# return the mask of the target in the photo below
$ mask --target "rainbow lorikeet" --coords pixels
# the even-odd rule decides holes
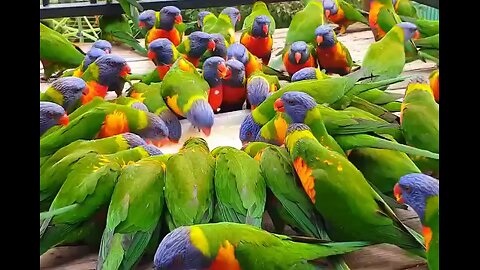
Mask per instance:
[[[62,125],[64,126],[68,125],[69,119],[63,107],[53,102],[41,101],[40,104],[40,136],[46,132],[49,129],[54,126],[58,125]]]
[[[69,113],[71,112],[81,103],[82,95],[88,91],[86,83],[82,79],[74,77],[63,77],[65,78],[60,78],[54,81],[44,92],[40,93],[40,101],[46,101],[53,102],[63,107],[66,112]]]
[[[310,45],[303,41],[296,41],[287,47],[285,52],[283,56],[283,62],[288,73],[291,76],[298,71],[303,68],[308,67],[317,67],[317,62],[314,56],[314,48]]]
[[[235,59],[231,59],[224,62],[227,68],[226,72],[226,76],[222,80],[223,90],[223,94],[220,108],[222,112],[227,112],[237,110],[241,110],[246,99],[247,95],[246,86],[245,66],[239,61]]]
[[[174,143],[178,143],[182,133],[182,128],[179,120],[177,116],[170,110],[165,102],[162,97],[161,92],[161,83],[153,83],[149,85],[140,82],[132,85],[128,95],[132,98],[141,102],[146,106],[151,113],[158,115],[168,128],[168,139]]]
[[[202,31],[206,33],[212,34],[214,33],[221,34],[229,44],[233,44],[235,41],[235,27],[236,23],[240,20],[240,14],[238,9],[231,7],[227,7],[219,14],[218,18],[212,13],[206,15],[203,20],[203,24]]]
[[[260,130],[262,126],[255,122],[251,113],[249,113],[243,120],[239,130],[239,138],[242,143],[242,145],[246,145],[247,143],[255,141]]]
[[[322,105],[318,105],[312,97],[305,93],[292,91],[285,93],[276,101],[274,106],[277,111],[285,111],[290,117],[293,123],[305,123],[320,143],[329,149],[338,153],[345,157],[344,151],[356,148],[366,147],[395,150],[404,152],[408,154],[413,154],[438,159],[438,154],[394,142],[378,136],[369,135],[368,132],[379,131],[384,128],[391,128],[392,126],[387,123],[357,119],[348,118],[344,121],[337,121],[337,130],[328,132],[322,116],[321,109]],[[331,135],[335,134],[333,138]]]
[[[178,227],[202,223],[207,223],[212,219],[214,208],[214,188],[215,160],[211,155],[206,140],[194,137],[187,140],[178,152],[170,157],[166,163],[166,179],[164,192],[167,209],[167,223],[170,231]]]
[[[74,70],[70,72],[65,72],[62,76],[62,77],[73,76],[77,77],[81,77],[90,64],[92,63],[101,56],[107,54],[104,50],[92,47],[87,53],[85,56],[84,60],[82,62],[79,67],[78,67]]]
[[[69,233],[81,226],[108,204],[123,166],[130,162],[134,162],[148,156],[163,154],[158,148],[152,145],[145,145],[130,149],[107,155],[97,155],[84,157],[75,164],[51,204],[48,212],[41,213],[40,217],[43,221],[40,230],[40,255],[44,253],[51,248],[62,242]]]
[[[228,47],[227,52],[227,60],[235,59],[241,62],[245,67],[246,77],[247,79],[254,75],[258,75],[263,77],[268,80],[270,84],[275,84],[278,89],[280,86],[278,77],[274,75],[268,75],[263,72],[263,66],[260,60],[248,51],[244,45],[239,43],[234,43]]]
[[[291,77],[291,82],[293,82],[305,80],[320,80],[325,78],[329,78],[329,76],[327,75],[319,69],[314,67],[305,67],[294,73]]]
[[[214,122],[214,114],[212,109],[208,102],[208,97],[209,85],[201,76],[192,63],[181,57],[172,65],[170,70],[166,75],[161,85],[161,90],[162,96],[169,108],[179,116],[187,118],[190,123],[195,127],[201,130],[205,135],[209,136]]]
[[[215,42],[210,34],[203,32],[199,31],[195,31],[188,36],[185,40],[177,46],[177,50],[185,57],[185,59],[192,63],[196,67],[198,67],[200,63],[200,58],[208,51],[214,51],[216,46]]]
[[[392,0],[392,3],[394,7],[395,11],[398,15],[411,17],[412,18],[418,18],[417,12],[415,7],[410,0]]]
[[[382,198],[375,191],[361,173],[342,155],[325,147],[315,138],[307,125],[296,123],[289,126],[287,133],[286,144],[294,167],[305,191],[316,209],[324,219],[328,235],[335,241],[368,241],[372,243],[391,243],[421,257],[425,257],[425,247],[423,243],[423,237],[402,223]]]
[[[220,107],[222,103],[223,97],[223,80],[227,75],[227,67],[225,63],[226,62],[224,58],[216,56],[212,56],[205,61],[203,65],[203,78],[209,85],[208,101],[212,109],[215,113],[220,111]]]
[[[120,14],[122,15],[104,15],[100,16],[99,21],[99,26],[101,30],[101,38],[110,42],[124,44],[128,45],[140,54],[146,56],[147,54],[147,50],[139,44],[138,40],[133,37],[133,34],[127,19],[126,15]]]
[[[85,53],[78,47],[73,44],[58,32],[40,23],[40,60],[42,63],[44,70],[44,79],[48,80],[56,71],[62,72],[69,68],[75,68],[81,64],[84,58]]]
[[[213,218],[213,222],[233,222],[252,225],[260,228],[262,224],[262,219],[265,207],[266,199],[266,188],[265,181],[261,173],[259,163],[246,153],[233,147],[223,146],[213,149],[211,153],[215,160],[215,167],[214,182],[216,202],[216,206]]]
[[[127,106],[105,102],[71,120],[69,124],[41,138],[40,143],[40,156],[42,157],[53,153],[62,147],[79,139],[90,139],[107,137],[127,132],[132,132],[141,136],[142,138],[150,140],[155,143],[165,138],[168,133],[168,129],[163,121],[156,115],[149,112],[140,111]]]
[[[408,17],[404,16],[400,16],[401,20],[405,22],[410,22],[416,25],[418,29],[419,33],[418,37],[415,38],[423,38],[433,36],[439,34],[439,21],[437,20],[431,20],[415,18]]]
[[[439,153],[439,104],[435,102],[434,96],[427,82],[420,80],[414,81],[407,86],[402,104],[400,118],[401,128],[407,145],[430,151],[435,153]],[[433,175],[438,177],[439,173],[439,160],[413,155],[412,159],[419,168],[426,174]]]
[[[439,270],[439,185],[439,181],[436,179],[424,174],[417,173],[413,173],[402,176],[394,188],[394,192],[395,196],[399,202],[407,204],[413,208],[420,218],[423,228],[423,234],[427,251],[427,260],[429,269],[434,270]]]
[[[429,75],[429,80],[430,88],[431,88],[436,102],[439,103],[439,83],[440,85],[439,76],[439,69],[435,70]]]
[[[284,51],[292,44],[297,41],[301,41],[313,44],[315,41],[315,29],[320,25],[324,24],[324,11],[323,4],[318,1],[311,1],[307,3],[304,9],[296,13],[293,17],[287,32],[285,43],[285,47]]]
[[[157,15],[159,18],[159,12],[155,12],[154,10],[144,10],[139,14],[138,19],[138,27],[142,30],[148,33],[148,31],[152,29],[156,24],[158,19],[157,20]],[[146,44],[146,48],[148,48],[148,44]]]
[[[150,43],[155,40],[161,38],[165,38],[169,40],[177,47],[182,41],[184,33],[184,28],[183,19],[180,11],[177,7],[173,6],[165,6],[158,12],[149,11],[145,11],[141,14],[142,16],[142,21],[139,21],[139,26],[145,29],[150,28],[147,33],[145,37],[145,48],[148,48]],[[149,27],[153,21],[155,22],[153,26]]]
[[[147,144],[144,140],[136,134],[130,133],[124,133],[118,135],[96,140],[77,140],[59,149],[52,155],[47,157],[40,167],[40,204],[45,212],[50,206],[51,202],[58,192],[76,162],[82,158],[90,155],[105,154],[110,154]]]
[[[111,43],[105,40],[99,39],[92,44],[91,50],[92,49],[94,48],[103,50],[106,54],[110,54],[112,51],[112,47]]]
[[[197,15],[197,25],[199,29],[202,29],[204,24],[204,19],[207,15],[212,14],[210,11],[200,11]],[[217,17],[213,14],[215,19],[217,19]]]
[[[357,250],[366,245],[366,242],[326,243],[314,238],[305,238],[273,234],[251,225],[225,222],[209,224],[202,224],[177,228],[166,236],[159,245],[154,258],[154,269],[225,269],[234,270],[247,269],[251,270],[270,269],[282,270],[291,269],[318,269],[323,262],[318,260],[328,256],[342,254]]]
[[[369,23],[362,10],[360,10],[355,7],[350,3],[344,0],[323,0],[324,13],[325,17],[328,21],[332,22],[340,26],[340,30],[339,33],[341,34],[345,33],[347,28],[355,22],[359,22],[369,26]]]
[[[131,73],[130,67],[125,59],[119,55],[107,54],[100,57],[91,64],[88,67],[81,77],[84,80],[88,87],[81,99],[81,103],[85,104],[91,101],[96,96],[103,98],[105,97],[108,91],[114,91],[119,97],[122,94],[127,75]]]
[[[315,47],[316,56],[320,69],[325,69],[327,74],[335,73],[342,76],[347,74],[351,72],[353,61],[348,48],[339,41],[338,40],[333,30],[329,25],[323,25],[318,27],[315,31],[316,39],[316,49]]]
[[[130,97],[121,96],[113,100],[111,100],[109,101],[116,104],[125,105],[135,109],[140,110],[147,112],[149,112],[148,107],[146,107],[146,105],[137,99]]]
[[[271,16],[265,3],[260,1],[254,3],[251,14],[245,18],[243,26],[243,32],[240,38],[240,43],[244,45],[251,53],[262,60],[263,64],[267,65],[270,59],[273,44],[273,40],[272,36],[276,27],[274,18]]]
[[[119,269],[123,268],[130,269],[140,260],[147,247],[149,242],[152,238],[155,230],[160,226],[160,220],[164,207],[164,197],[163,190],[165,182],[166,166],[165,162],[169,158],[169,154],[144,158],[132,164],[123,167],[119,176],[111,197],[106,219],[106,224],[101,243],[98,258],[97,269]]]

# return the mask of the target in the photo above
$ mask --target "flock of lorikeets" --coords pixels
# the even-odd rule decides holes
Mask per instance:
[[[244,19],[240,40],[236,40],[234,28],[242,19],[237,8],[227,7],[218,15],[205,11],[198,13],[198,22],[184,23],[178,7],[166,6],[159,11],[145,10],[134,0],[121,0],[125,15],[98,17],[103,39],[95,42],[86,54],[60,34],[40,23],[40,59],[44,68],[44,79],[54,80],[40,96],[40,255],[55,246],[80,244],[99,247],[97,269],[133,269],[143,257],[153,259],[155,269],[253,270],[258,269],[324,269],[327,263],[335,269],[350,269],[341,255],[375,244],[390,243],[425,259],[431,270],[439,268],[439,74],[437,69],[427,78],[401,76],[405,63],[416,59],[438,62],[438,21],[421,20],[409,0],[371,0],[369,12],[359,10],[343,0],[304,1],[304,8],[294,15],[286,36],[284,49],[277,55],[271,55],[275,22],[264,2],[255,1],[251,14]],[[209,137],[217,113],[244,109],[250,111],[238,130],[243,149],[224,146],[210,150],[206,140],[197,137],[188,138],[176,154],[163,154],[160,146],[179,142],[183,132],[179,119],[184,118]],[[369,25],[375,37],[360,65],[353,62],[348,49],[337,39],[354,21]],[[146,74],[133,74],[126,60],[114,53],[111,43],[124,43],[151,59],[157,68]],[[402,223],[393,210],[405,208],[411,206],[419,215],[424,230],[420,234]],[[409,80],[403,97],[385,90],[390,84]],[[145,48],[133,36],[127,20],[132,20],[145,35]],[[262,230],[262,219],[267,212],[274,224],[274,233]],[[184,32],[189,26],[201,29],[184,37]],[[104,100],[110,90],[118,94],[114,100]],[[286,225],[297,233],[293,236],[284,236]],[[131,86],[123,93],[126,82]]]

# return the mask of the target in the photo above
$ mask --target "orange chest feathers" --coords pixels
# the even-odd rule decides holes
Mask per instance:
[[[249,52],[258,57],[262,57],[267,55],[271,53],[273,43],[273,39],[271,37],[259,38],[253,37],[247,33],[241,38],[240,43],[242,44],[247,48]]]
[[[223,244],[219,249],[216,257],[208,269],[209,270],[242,270],[238,261],[235,256],[235,247],[227,240],[225,240]]]
[[[124,133],[130,131],[128,124],[128,120],[125,114],[125,113],[118,111],[114,111],[114,112],[106,115],[105,119],[98,135],[98,138],[104,138]]]
[[[181,41],[181,36],[179,31],[175,28],[172,28],[174,29],[168,31],[160,29],[152,28],[149,32],[147,38],[148,43],[150,43],[155,40],[161,38],[166,38],[170,40],[175,46],[179,45]]]

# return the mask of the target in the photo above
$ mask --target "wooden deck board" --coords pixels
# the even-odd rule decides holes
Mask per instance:
[[[405,270],[409,269],[424,270],[428,270],[424,260],[417,257],[412,257],[398,247],[386,244],[370,246],[359,251],[348,254],[345,258],[351,269],[360,270]],[[41,269],[48,270],[78,270],[95,269],[96,260],[98,251],[90,249],[84,246],[77,246],[75,247],[59,247],[52,249],[40,257],[40,261]],[[337,38],[349,49],[354,61],[360,64],[368,46],[374,41],[372,33],[368,29],[361,25],[357,25],[350,28],[348,33]],[[148,59],[137,54],[128,47],[114,45],[113,52],[125,58],[128,62],[133,73],[146,73],[154,68],[153,63]],[[431,71],[435,69],[435,64],[431,62],[424,63],[420,61],[416,61],[405,65],[403,75],[415,75],[427,77]],[[406,224],[418,232],[422,229],[417,214],[412,210],[399,210],[395,211],[401,220]],[[275,31],[272,56],[283,48],[286,35],[287,29],[279,29]],[[391,86],[388,91],[403,93],[408,82],[402,82]],[[141,270],[151,269],[151,262],[147,262],[139,265],[136,269]],[[91,44],[86,43],[77,45],[86,51],[90,48]],[[50,83],[40,82],[40,90],[43,92]],[[40,73],[44,72],[40,63]],[[237,40],[239,40],[240,33],[237,33]]]

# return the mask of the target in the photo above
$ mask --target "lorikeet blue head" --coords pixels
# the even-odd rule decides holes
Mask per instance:
[[[229,46],[227,50],[227,59],[235,59],[241,62],[242,62],[242,64],[246,65],[248,61],[248,52],[246,48],[243,44],[238,43],[234,43]]]
[[[412,173],[402,176],[399,181],[394,187],[394,194],[396,198],[399,202],[407,204],[412,207],[419,216],[423,222],[426,203],[427,199],[432,196],[439,196],[439,181],[433,177],[420,173]]]
[[[202,251],[201,248],[197,247],[192,243],[192,239],[196,239],[194,235],[192,235],[191,227],[179,227],[167,234],[160,243],[154,257],[154,268],[157,270],[172,269],[208,269],[212,260],[203,254],[207,251]]]
[[[168,31],[172,30],[174,26],[174,24],[179,24],[183,22],[183,20],[180,9],[174,6],[164,6],[160,11],[160,29]]]
[[[271,22],[270,18],[265,15],[260,15],[255,18],[253,23],[252,30],[252,36],[256,37],[260,37],[264,38],[269,36],[269,30]]]
[[[190,41],[190,50],[187,54],[192,57],[199,58],[208,50],[209,51],[213,51],[216,49],[216,45],[214,41],[212,36],[210,34],[200,31],[196,31],[187,36]]]
[[[334,0],[323,0],[324,13],[327,18],[328,18],[332,15],[333,15],[337,14],[338,10],[338,6],[336,4]]]
[[[268,81],[264,78],[259,76],[255,76],[248,80],[246,88],[247,88],[247,98],[250,103],[252,111],[254,109],[262,103],[270,94]]]
[[[235,59],[230,59],[225,62],[225,63],[227,67],[227,73],[223,80],[223,84],[224,83],[231,86],[240,87],[244,85],[245,83],[245,66],[239,61]]]
[[[128,132],[120,135],[127,141],[127,142],[131,148],[138,147],[136,146],[146,145],[146,143],[141,137],[136,134]]]
[[[228,7],[222,10],[221,14],[225,14],[229,16],[233,27],[234,29],[236,25],[241,19],[241,15],[240,12],[237,8],[233,7]]]
[[[147,112],[149,111],[145,104],[144,104],[141,102],[135,102],[131,104],[131,106],[132,108]]]
[[[199,28],[203,28],[203,23],[204,17],[208,15],[209,14],[211,14],[211,12],[207,11],[202,11],[198,13],[197,18],[197,23]]]
[[[92,47],[87,53],[85,56],[81,70],[84,72],[88,67],[91,63],[95,62],[96,60],[97,59],[103,55],[108,54],[103,50],[98,48]]]
[[[315,31],[317,45],[322,48],[329,48],[335,45],[335,35],[333,30],[331,26],[327,25],[320,25],[322,26],[317,27]]]
[[[301,81],[304,80],[308,80],[317,79],[316,70],[316,68],[312,67],[306,67],[301,69],[292,75],[291,80],[291,82]]]
[[[166,125],[168,129],[168,138],[171,142],[178,143],[182,133],[182,127],[178,118],[173,112],[168,109],[160,113],[159,116],[164,122]]]
[[[203,67],[203,76],[204,78],[208,83],[211,88],[217,86],[221,83],[223,78],[227,77],[227,67],[223,58],[217,56],[213,56],[205,60]]]
[[[111,43],[105,40],[98,40],[93,43],[92,48],[95,48],[100,49],[104,51],[108,54],[110,54],[112,51],[112,47]]]
[[[123,80],[127,75],[131,73],[131,69],[124,58],[120,56],[111,54],[107,54],[98,58],[94,63],[98,66],[99,72],[98,79],[99,77],[98,83],[102,85],[106,85],[108,86],[117,84],[119,80]]]
[[[215,43],[215,50],[211,52],[212,56],[218,56],[224,58],[228,57],[227,56],[227,47],[225,42],[225,38],[223,35],[216,33],[212,33],[214,34],[210,34],[212,38]]]
[[[163,155],[162,151],[157,147],[153,145],[149,144],[141,146],[148,152],[150,156],[154,156]]]
[[[255,141],[256,137],[262,127],[256,123],[253,119],[252,115],[250,112],[245,118],[242,123],[240,127],[239,135],[240,141],[244,144]]]
[[[407,42],[411,39],[414,38],[418,38],[420,34],[419,33],[415,24],[408,22],[402,22],[396,25],[400,27],[403,29],[404,33],[404,38],[405,42]]]
[[[154,10],[145,10],[139,14],[138,21],[138,26],[142,29],[147,30],[147,31],[154,27],[154,26],[156,22],[156,14]]]
[[[83,93],[88,91],[86,83],[80,78],[74,77],[64,77],[56,80],[49,86],[61,93],[63,97],[63,107],[66,111],[70,111],[71,107],[76,105],[77,101],[81,98]]]
[[[206,100],[200,99],[193,102],[190,109],[187,114],[186,117],[192,124],[195,127],[201,130],[206,136],[210,136],[211,128],[214,123],[214,113],[209,103]]]
[[[158,116],[152,113],[148,112],[146,112],[147,118],[147,126],[143,129],[137,132],[135,132],[148,142],[150,142],[154,144],[158,144],[162,142],[167,136],[169,131],[166,125],[162,119]]]
[[[316,107],[317,103],[311,96],[303,92],[292,91],[283,93],[281,98],[277,99],[274,104],[274,106],[276,111],[285,112],[288,114],[294,123],[303,123],[307,112],[312,109]]]
[[[175,61],[174,56],[173,48],[174,46],[172,42],[168,39],[164,38],[160,38],[151,42],[148,47],[149,47],[148,54],[148,58],[151,59],[156,66],[170,65],[171,64]]]
[[[307,44],[303,41],[295,41],[291,46],[289,51],[288,60],[292,63],[301,64],[305,63],[308,59],[309,57],[309,53]]]
[[[69,119],[63,107],[55,103],[49,102],[40,102],[40,136],[46,131],[52,127],[56,125],[68,125]]]

